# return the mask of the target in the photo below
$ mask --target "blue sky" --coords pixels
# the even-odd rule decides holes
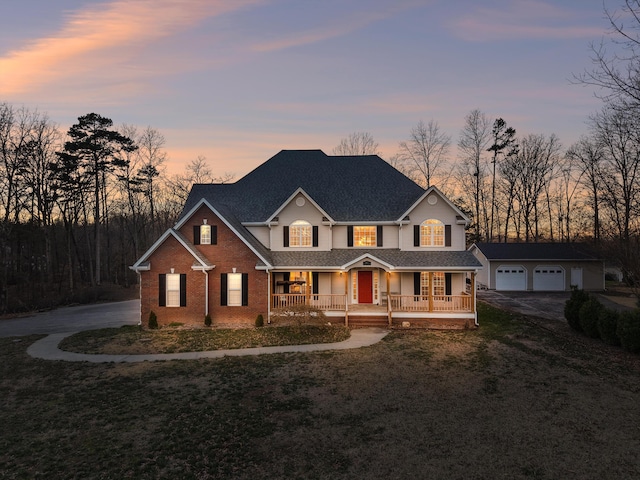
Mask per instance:
[[[600,40],[607,28],[600,0],[121,0],[117,1],[45,0],[6,0],[0,3],[0,101],[44,111],[65,130],[80,116],[94,111],[116,122],[157,128],[166,138],[170,172],[178,172],[199,155],[205,156],[216,174],[233,173],[238,178],[284,148],[320,148],[329,154],[342,138],[355,131],[369,131],[379,144],[383,157],[390,157],[418,122],[436,120],[455,145],[466,115],[476,107],[493,119],[501,116],[522,135],[536,133],[557,134],[566,148],[586,131],[585,120],[601,106],[592,89],[570,84],[571,75],[590,67],[589,44]],[[617,0],[606,0],[610,9],[618,6]]]

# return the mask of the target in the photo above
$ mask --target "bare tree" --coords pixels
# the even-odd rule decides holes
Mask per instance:
[[[487,152],[491,136],[490,123],[487,116],[478,109],[474,109],[465,118],[465,124],[460,134],[458,146],[462,161],[460,169],[463,176],[470,176],[474,179],[473,191],[473,203],[475,215],[475,236],[477,241],[488,234],[488,226],[481,230],[482,220],[481,211],[481,205],[486,197],[485,192],[485,186],[487,171],[486,160],[484,156]],[[485,213],[484,218],[486,225],[486,205],[482,209]]]
[[[541,134],[537,135],[531,134],[521,140],[519,152],[515,157],[518,163],[519,181],[520,186],[515,190],[521,209],[522,217],[525,229],[525,241],[538,241],[540,237],[540,199],[547,190],[553,169],[558,159],[561,146],[558,138],[552,134],[548,138]]]
[[[591,58],[594,65],[593,70],[587,70],[581,74],[574,75],[574,80],[578,83],[594,86],[605,92],[600,95],[605,101],[626,100],[631,100],[636,103],[640,103],[640,0],[624,0],[620,8],[612,11],[604,7],[604,13],[609,25],[608,37],[603,38],[599,43],[591,45]]]
[[[415,177],[426,189],[437,180],[441,188],[445,188],[446,183],[450,175],[446,168],[447,157],[451,142],[451,137],[441,130],[437,122],[431,120],[426,126],[422,120],[411,130],[409,141],[404,141],[399,144],[398,158],[407,165],[409,169],[415,173]]]
[[[600,230],[600,194],[602,187],[602,164],[604,157],[602,145],[590,137],[582,136],[579,141],[570,147],[566,154],[578,168],[580,172],[580,178],[588,193],[590,204],[593,212],[592,219],[592,233],[594,242],[598,243],[601,237]]]
[[[371,134],[367,132],[353,132],[346,138],[341,139],[340,144],[333,149],[334,155],[348,156],[359,155],[380,155],[379,148],[379,144],[376,142]]]

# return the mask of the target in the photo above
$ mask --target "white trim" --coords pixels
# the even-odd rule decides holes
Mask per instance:
[[[435,186],[432,186],[427,189],[409,209],[400,216],[397,222],[402,222],[405,217],[409,216],[412,211],[430,194],[434,192],[439,195],[441,199],[455,211],[457,215],[461,216],[465,221],[465,225],[469,225],[470,221],[469,217],[466,215],[454,204]]]
[[[206,206],[244,243],[268,268],[272,265],[267,261],[231,224],[223,215],[209,203],[206,199],[202,198],[174,227],[175,230],[179,230],[203,204]]]
[[[369,260],[377,262],[385,267],[390,270],[394,270],[395,268],[394,266],[383,261],[370,254],[366,254],[362,255],[351,261],[337,268],[341,270],[348,270],[353,267],[354,267],[356,263],[365,259],[369,259]]]
[[[202,268],[210,269],[215,268],[203,262],[197,253],[187,244],[186,244],[178,233],[176,229],[170,228],[147,250],[133,266],[129,267],[131,270],[138,271],[150,270],[150,264],[148,268],[140,265],[162,244],[170,236],[172,236],[195,258]]]
[[[292,202],[292,201],[298,194],[302,194],[307,200],[309,200],[320,213],[329,220],[330,224],[334,224],[335,222],[314,199],[310,196],[300,187],[267,219],[265,223],[269,223],[272,222],[274,217],[278,216],[281,211]]]

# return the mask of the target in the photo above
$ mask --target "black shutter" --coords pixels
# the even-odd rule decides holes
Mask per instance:
[[[220,286],[220,290],[221,306],[227,306],[228,301],[227,300],[227,276],[226,272],[221,274]]]
[[[180,306],[185,308],[187,299],[186,294],[186,287],[187,289],[186,280],[186,274],[180,274]]]
[[[420,246],[420,225],[414,225],[414,246],[416,246],[416,247]]]
[[[289,293],[290,289],[289,283],[288,283],[290,280],[290,272],[284,272],[283,275],[284,279],[283,290],[284,288],[284,293]]]
[[[248,306],[248,300],[249,296],[248,287],[248,273],[242,273],[242,306]]]
[[[316,295],[319,293],[319,272],[312,272],[312,284],[313,282],[312,289],[312,293]]]
[[[312,229],[312,246],[314,247],[318,247],[318,238],[319,230],[318,226],[313,226]]]
[[[158,294],[159,302],[159,306],[166,306],[166,274],[159,274],[159,282],[158,280],[159,288]]]
[[[445,295],[451,295],[452,293],[452,274],[450,273],[445,273]]]
[[[451,245],[451,225],[445,225],[445,246],[450,247]]]
[[[421,293],[421,273],[419,272],[414,272],[414,295],[420,295]]]
[[[217,245],[217,225],[211,225],[211,244],[213,245]]]
[[[289,247],[289,227],[287,226],[283,226],[283,246],[285,247]]]
[[[353,240],[354,242],[353,235],[353,226],[349,225],[348,227],[347,225],[347,246],[349,247],[353,247]]]
[[[194,225],[193,228],[193,241],[194,245],[199,245],[200,243],[200,226],[198,225]]]
[[[377,244],[378,247],[382,247],[383,245],[383,227],[382,225],[378,225],[376,234]]]

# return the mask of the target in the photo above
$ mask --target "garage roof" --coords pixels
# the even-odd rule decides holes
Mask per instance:
[[[579,243],[477,243],[473,245],[479,249],[488,260],[568,260],[595,261],[600,260],[587,245]]]

